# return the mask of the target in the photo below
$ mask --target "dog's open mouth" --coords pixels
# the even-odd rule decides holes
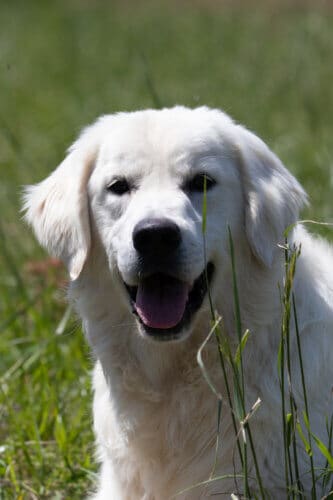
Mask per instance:
[[[213,263],[208,263],[207,267],[194,282],[192,288],[186,283],[165,273],[157,273],[150,275],[139,282],[138,286],[130,286],[125,284],[132,304],[134,314],[137,316],[146,333],[160,339],[168,339],[177,335],[191,320],[193,315],[201,306],[207,292],[208,287],[212,279],[214,268]]]

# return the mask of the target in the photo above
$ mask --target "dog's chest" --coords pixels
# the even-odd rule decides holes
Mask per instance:
[[[131,482],[129,482],[129,471],[132,475],[132,481],[139,477],[144,492],[151,494],[151,498],[162,500],[194,483],[192,473],[196,468],[196,463],[200,463],[202,480],[208,478],[213,462],[212,454],[216,437],[216,401],[211,400],[211,406],[197,398],[196,402],[193,397],[188,401],[187,394],[180,397],[158,403],[147,405],[141,417],[134,422],[132,421],[133,428],[124,435],[124,446],[120,451],[118,447],[119,471],[123,477],[124,488],[131,488]]]
[[[135,484],[137,498],[143,498],[142,493],[151,495],[149,498],[162,500],[198,481],[207,479],[213,466],[217,427],[217,400],[200,373],[197,377],[187,378],[162,392],[156,392],[145,390],[135,391],[133,386],[126,383],[121,393],[122,400],[114,400],[97,390],[95,396],[95,428],[98,442],[102,444],[107,456],[116,470],[124,491],[128,490],[128,498],[131,498],[132,490]],[[108,399],[108,417],[97,408],[105,404]],[[200,469],[196,470],[199,463]]]

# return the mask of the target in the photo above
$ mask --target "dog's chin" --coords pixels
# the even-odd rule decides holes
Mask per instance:
[[[162,342],[181,341],[190,335],[194,319],[200,310],[207,295],[214,275],[214,266],[210,261],[191,287],[185,283],[165,273],[155,273],[144,278],[136,287],[124,283],[130,305],[138,323],[138,329],[142,336],[153,340]]]

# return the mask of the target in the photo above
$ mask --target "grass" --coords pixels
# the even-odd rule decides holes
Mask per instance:
[[[61,336],[54,333],[66,312],[64,271],[55,265],[45,266],[43,253],[21,221],[18,213],[20,185],[38,181],[55,167],[80,128],[102,113],[178,103],[194,106],[204,104],[223,108],[260,135],[278,154],[309,192],[313,207],[303,214],[304,218],[332,221],[333,145],[332,141],[333,77],[333,11],[323,3],[308,1],[308,6],[294,5],[288,2],[250,3],[187,2],[169,3],[158,1],[137,2],[70,0],[41,1],[5,0],[1,3],[0,60],[0,211],[0,499],[81,498],[94,479],[93,445],[90,410],[91,400],[89,374],[92,364],[78,324],[71,318]],[[324,226],[315,230],[331,237]]]

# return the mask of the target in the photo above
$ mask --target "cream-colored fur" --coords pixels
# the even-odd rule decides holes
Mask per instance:
[[[206,257],[215,267],[210,290],[214,306],[222,316],[226,332],[232,342],[236,340],[228,232],[229,226],[233,237],[243,327],[251,331],[244,353],[247,409],[260,397],[262,404],[250,422],[264,486],[273,498],[284,498],[284,459],[281,416],[281,400],[277,369],[277,358],[281,320],[279,285],[283,286],[284,269],[282,244],[284,229],[297,221],[300,209],[306,202],[306,195],[295,179],[261,140],[221,112],[205,108],[191,109],[176,107],[159,111],[151,110],[105,116],[84,131],[71,148],[66,159],[46,180],[27,189],[25,197],[26,218],[33,227],[41,244],[66,262],[71,279],[70,297],[83,321],[85,333],[96,357],[94,376],[94,425],[101,470],[96,500],[165,500],[188,487],[209,479],[214,461],[217,425],[217,400],[204,379],[196,360],[197,350],[209,332],[210,313],[207,298],[176,339],[162,342],[151,338],[134,315],[124,283],[135,286],[140,278],[140,264],[133,243],[133,230],[142,219],[167,217],[179,227],[182,239],[178,254],[178,278],[191,286],[205,267],[202,231],[202,193],[185,190],[186,181],[203,172],[217,183],[207,191]],[[313,432],[326,442],[325,417],[332,415],[333,355],[333,253],[326,243],[310,235],[299,224],[290,233],[289,242],[303,245],[294,285]],[[213,337],[202,353],[208,372],[224,398],[220,426],[220,438],[215,475],[241,473],[216,345]],[[228,477],[179,494],[179,499],[219,498],[242,492],[243,480]],[[293,373],[293,390],[302,411],[302,395],[297,351],[292,320],[291,362]],[[128,193],[118,195],[106,190],[115,176],[128,179],[134,186]],[[309,461],[300,443],[299,465],[306,494],[310,491]],[[317,451],[314,457],[317,468],[326,463]],[[255,477],[252,457],[249,453],[250,478]],[[252,491],[258,491],[255,480],[251,480]]]

